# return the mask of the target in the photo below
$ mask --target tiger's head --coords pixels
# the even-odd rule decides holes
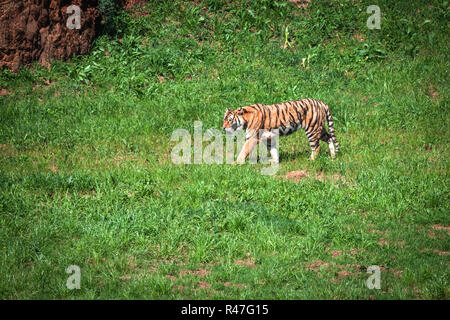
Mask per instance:
[[[223,127],[222,125],[223,131],[224,129],[227,134],[231,134],[239,130],[245,129],[246,128],[246,124],[247,122],[244,116],[245,111],[243,107],[233,110],[227,108],[223,121]]]

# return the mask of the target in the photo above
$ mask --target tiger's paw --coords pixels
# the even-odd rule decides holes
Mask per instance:
[[[278,164],[279,163],[279,159],[271,159],[270,158],[269,163],[274,164]]]

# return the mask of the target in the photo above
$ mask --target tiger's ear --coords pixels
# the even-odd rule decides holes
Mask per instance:
[[[231,111],[231,109],[227,108],[226,110],[227,112]]]
[[[241,115],[244,113],[244,109],[242,107],[238,109],[238,114]]]

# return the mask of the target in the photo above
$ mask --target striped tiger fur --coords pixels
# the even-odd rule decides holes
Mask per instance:
[[[291,134],[301,128],[305,131],[312,151],[311,156],[312,161],[316,158],[320,148],[319,141],[322,140],[328,143],[331,155],[333,159],[339,150],[339,144],[336,137],[333,125],[333,119],[328,105],[321,101],[312,99],[303,99],[292,101],[269,105],[256,104],[239,108],[234,110],[227,109],[223,121],[223,129],[229,134],[239,130],[246,130],[246,141],[237,159],[237,163],[243,163],[249,154],[260,140],[266,145],[271,155],[271,161],[278,163],[279,159],[278,154],[278,150],[273,140],[275,135],[279,135],[283,136]],[[328,122],[329,134],[325,128],[325,119]]]

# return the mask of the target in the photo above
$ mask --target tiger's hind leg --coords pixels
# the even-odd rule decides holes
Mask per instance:
[[[306,135],[307,137],[312,151],[310,159],[313,160],[315,160],[320,150],[320,145],[319,143],[321,135],[321,131],[315,131],[310,133],[306,132]]]
[[[315,147],[310,147],[312,148],[311,159],[311,160],[315,160],[317,157],[320,150],[319,140],[318,139],[315,145]]]
[[[321,140],[327,143],[328,143],[329,148],[332,159],[335,159],[336,152],[332,137],[324,128],[322,131],[320,139]]]

